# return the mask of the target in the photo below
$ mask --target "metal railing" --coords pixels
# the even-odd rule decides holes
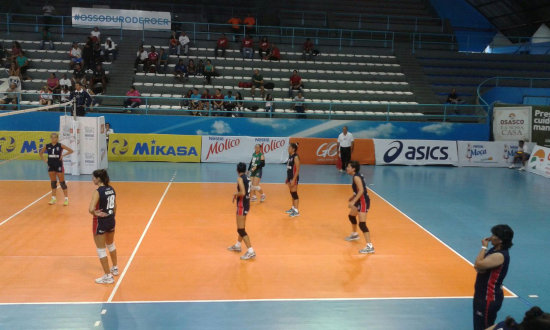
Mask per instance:
[[[480,103],[481,103],[485,106],[490,107],[490,104],[482,97],[482,93],[489,88],[497,87],[502,86],[502,81],[522,81],[526,83],[519,86],[507,86],[510,87],[519,87],[538,88],[535,83],[541,81],[546,81],[550,83],[550,78],[541,78],[519,77],[492,77],[486,79],[479,84],[476,91],[477,97]]]
[[[95,95],[90,109],[95,112],[130,112],[150,115],[159,114],[214,116],[226,116],[276,118],[352,119],[372,119],[386,121],[410,121],[435,120],[443,122],[452,121],[486,122],[487,116],[483,106],[477,105],[429,104],[401,104],[395,103],[373,104],[323,102],[304,101],[305,112],[296,112],[296,101],[235,100],[230,101],[233,111],[227,111],[225,106],[218,110],[213,106],[213,102],[220,102],[220,99],[201,99],[200,102],[208,103],[201,110],[193,110],[191,102],[196,101],[191,98],[181,97],[168,97]],[[17,105],[3,105],[7,109],[23,110],[38,106],[35,104],[22,103],[21,101],[38,100],[40,94],[35,92],[19,92]],[[141,99],[139,107],[133,108],[125,107],[123,104],[126,99]],[[163,107],[162,102],[170,102],[176,109]],[[61,94],[52,94],[54,99],[58,99]],[[268,103],[272,105],[271,110],[266,110]],[[277,109],[290,110],[278,113]],[[323,110],[317,113],[313,110]],[[120,105],[111,105],[116,102]]]

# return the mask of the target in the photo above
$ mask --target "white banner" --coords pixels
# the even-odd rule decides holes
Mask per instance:
[[[495,141],[515,141],[524,140],[531,141],[531,106],[525,107],[494,107],[493,112],[493,133]]]
[[[518,142],[497,141],[493,142],[485,141],[458,141],[458,146],[459,166],[499,167],[507,167],[512,164],[514,156],[518,149]],[[527,143],[526,151],[530,152],[536,144],[533,143]]]
[[[534,147],[527,165],[527,168],[530,172],[541,175],[545,177],[550,178],[550,148],[543,147],[538,145]]]
[[[233,163],[243,162],[249,164],[256,144],[260,144],[267,163],[284,163],[288,157],[288,152],[289,138],[281,137],[264,137],[228,136],[202,136],[202,143],[201,162],[210,162]]]
[[[456,141],[424,140],[403,140],[381,139],[374,139],[376,163],[376,165],[388,165],[392,164],[411,165],[458,165],[458,160],[457,145]]]
[[[71,116],[60,116],[60,126],[59,141],[63,144],[75,151],[70,155],[63,158],[63,162],[65,173],[75,175],[80,175],[80,137],[79,122]]]
[[[95,8],[90,8],[72,7],[72,26],[92,26],[116,28],[121,28],[127,30],[167,30],[171,29],[171,14],[168,12],[162,12],[131,10],[113,9]]]

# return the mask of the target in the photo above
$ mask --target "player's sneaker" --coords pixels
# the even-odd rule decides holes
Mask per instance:
[[[292,212],[288,215],[291,217],[297,217],[301,214],[297,211],[295,210],[292,210]]]
[[[50,201],[49,202],[50,205],[52,205],[56,204],[56,198],[52,197]]]
[[[69,204],[69,200],[67,199],[65,199],[63,204],[64,206],[68,206]]]
[[[262,194],[260,198],[260,202],[264,202],[266,198],[265,194]]]
[[[524,171],[525,169],[525,167],[523,166],[518,169],[520,171]]]
[[[255,252],[251,252],[247,251],[247,252],[239,258],[242,260],[248,260],[256,257],[256,256]]]
[[[96,279],[95,282],[98,284],[110,284],[114,283],[114,279],[112,275],[110,274],[105,274],[101,277]]]
[[[290,214],[294,212],[294,208],[292,208],[290,209],[285,211],[285,213]]]
[[[227,248],[230,251],[241,252],[241,246],[233,245]]]
[[[257,201],[257,197],[256,196],[252,196],[250,199],[251,202],[256,202]]]
[[[368,245],[364,248],[360,250],[359,249],[359,253],[364,254],[370,254],[375,253],[375,251],[372,245],[370,244],[366,244]]]
[[[112,275],[114,276],[118,276],[119,275],[119,271],[118,266],[113,266],[110,270]]]
[[[509,169],[513,169],[516,167],[514,165],[510,165],[509,168]]]
[[[345,238],[346,241],[354,241],[359,239],[359,237],[358,233],[353,233],[346,237]]]

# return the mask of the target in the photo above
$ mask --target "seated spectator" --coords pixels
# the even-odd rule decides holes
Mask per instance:
[[[225,110],[224,109],[224,96],[222,93],[221,89],[217,88],[219,89],[216,89],[215,94],[211,96],[213,100],[212,103],[212,105],[213,111],[219,112],[218,111],[220,112],[215,115],[221,115],[221,111]]]
[[[215,49],[215,58],[219,57],[218,56],[218,51],[220,48],[222,52],[221,56],[224,57],[225,57],[226,50],[228,46],[228,40],[225,34],[221,34],[223,35],[218,39]]]
[[[47,80],[47,87],[49,91],[53,94],[59,94],[60,90],[60,88],[59,79],[57,78],[55,73],[51,73],[49,78]],[[58,99],[57,95],[54,99]]]
[[[65,86],[69,88],[70,90],[72,87],[72,83],[70,79],[68,79],[66,74],[63,74],[61,79],[59,79],[59,84],[61,88],[65,87]]]
[[[21,52],[16,58],[16,63],[19,69],[20,73],[21,76],[23,80],[27,80],[31,78],[26,73],[29,67],[29,61],[24,52]]]
[[[298,91],[298,95],[293,99],[294,103],[293,108],[294,111],[300,114],[300,115],[297,116],[297,118],[306,118],[306,116],[302,114],[304,114],[306,109],[305,104],[305,99],[300,91],[299,93]]]
[[[270,45],[268,41],[267,37],[264,36],[260,41],[258,50],[259,56],[260,59],[264,59],[264,57],[265,55],[266,57],[270,50]]]
[[[170,55],[175,55],[177,51],[177,49],[179,42],[178,38],[175,31],[171,31],[171,36],[169,42],[169,51]]]
[[[158,68],[158,72],[165,74],[167,73],[167,68],[169,60],[169,56],[168,52],[165,51],[164,48],[161,48],[159,52],[159,59],[158,64],[159,62]]]
[[[244,100],[242,94],[239,92],[237,92],[237,94],[235,98],[236,102],[235,105],[235,110],[240,112],[244,111]],[[234,116],[241,117],[244,115],[241,112],[240,114],[237,114]]]
[[[10,77],[18,77],[20,81],[21,78],[21,75],[19,67],[15,61],[12,61],[8,73]]]
[[[244,18],[243,23],[246,27],[246,32],[251,34],[254,29],[256,22],[255,18],[250,14],[246,14],[248,15]]]
[[[212,84],[211,79],[212,81],[212,76],[215,76],[216,74],[215,69],[210,60],[207,59],[206,61],[206,65],[204,67],[204,71],[205,83],[208,84]]]
[[[185,78],[185,80],[188,80],[188,72],[186,67],[183,61],[183,59],[179,59],[177,64],[176,64],[174,72],[175,78],[181,81]]]
[[[136,73],[139,65],[139,64],[143,64],[145,66],[148,59],[148,52],[144,50],[144,46],[140,46],[138,51],[137,52],[136,59],[134,63],[134,70]]]
[[[53,97],[52,93],[48,88],[48,86],[44,86],[39,93],[39,104],[44,106],[45,105],[51,105],[53,101]]]
[[[234,16],[235,17],[230,18],[227,23],[230,24],[231,24],[231,31],[234,36],[234,40],[235,42],[239,42],[239,34],[242,33],[240,26],[242,24],[242,20],[238,17]]]
[[[159,54],[156,52],[156,48],[153,46],[151,46],[146,63],[144,67],[144,71],[147,72],[152,73],[156,73],[159,61]]]
[[[193,93],[191,96],[191,106],[192,114],[194,115],[198,115],[199,113],[198,111],[203,109],[202,101],[202,97],[199,93],[198,89],[196,88],[193,89]]]
[[[185,32],[181,32],[181,33],[178,40],[179,42],[178,46],[177,47],[177,54],[179,57],[181,53],[181,49],[183,48],[185,57],[186,56],[188,56],[188,53],[190,41],[189,37],[187,36]]]
[[[104,68],[103,68],[101,63],[97,64],[93,71],[92,77],[91,80],[91,85],[93,86],[98,83],[102,83],[102,92],[104,93],[106,92],[107,78]]]
[[[242,50],[241,50],[243,58],[247,58],[252,59],[254,55],[254,48],[253,50],[254,43],[252,38],[251,35],[246,35],[245,39],[242,42]]]
[[[314,50],[314,46],[310,39],[311,38],[307,38],[303,45],[302,59],[305,61],[306,60],[310,60],[313,58],[314,54],[313,55]]]
[[[200,75],[204,75],[204,63],[202,59],[200,59],[197,65],[197,74]]]
[[[40,48],[42,50],[44,49],[45,43],[49,43],[49,49],[52,50],[54,49],[54,45],[52,39],[51,34],[48,29],[48,27],[43,27]]]
[[[190,59],[188,62],[188,63],[187,69],[188,75],[193,75],[193,76],[197,75],[197,68],[194,62],[194,60]]]
[[[70,95],[71,93],[68,87],[69,86],[62,86],[62,87],[60,91],[60,99],[61,103],[64,103],[69,101],[70,99]]]
[[[105,61],[110,62],[116,60],[118,52],[115,44],[109,36],[104,43],[105,57]]]
[[[254,69],[252,79],[251,95],[254,99],[255,95],[255,90],[256,88],[260,88],[261,92],[261,97],[263,98],[265,93],[264,86],[264,81],[263,76],[259,71],[258,69]]]
[[[186,94],[185,93],[184,98],[180,103],[180,107],[185,109],[189,109],[191,105],[191,97],[193,93],[192,89],[188,90]]]
[[[81,66],[78,64],[76,64],[73,71],[72,78],[74,84],[76,85],[76,83],[83,84],[85,80],[85,73]]]
[[[23,53],[22,47],[18,41],[13,41],[11,50],[10,55],[11,60],[12,60],[16,59],[19,55]]]
[[[291,97],[293,96],[293,92],[296,90],[297,90],[303,94],[303,87],[301,78],[298,74],[297,70],[294,70],[292,75],[290,78],[290,84],[288,96]]]
[[[139,107],[141,103],[140,94],[135,88],[135,86],[131,86],[130,90],[126,93],[127,98],[124,102],[123,106],[126,108],[135,108]],[[127,111],[131,113],[131,110]]]
[[[464,102],[458,97],[458,96],[454,87],[451,92],[448,96],[446,102],[446,103],[451,104],[460,104]]]
[[[100,63],[104,62],[104,56],[105,52],[104,51],[101,47],[99,43],[94,43],[93,46],[93,50],[92,55],[93,59],[92,59],[94,66]]]
[[[77,63],[81,65],[83,61],[82,56],[82,51],[78,45],[78,43],[74,42],[69,52],[70,61],[70,68],[73,69]]]
[[[211,103],[212,95],[209,94],[209,90],[205,88],[201,96],[203,108],[205,110],[210,110],[211,106]]]
[[[86,70],[92,70],[94,66],[93,64],[94,62],[94,45],[90,38],[88,38],[88,40],[84,46],[83,50],[82,51],[82,56],[84,68]]]
[[[0,99],[0,104],[7,105],[11,104],[14,105],[18,105],[19,93],[17,90],[17,85],[13,83],[9,85],[9,87],[4,93],[4,97]],[[3,106],[5,107],[1,107],[1,109],[9,109],[10,107],[8,106]],[[11,107],[12,110],[15,108]]]
[[[518,150],[515,154],[513,158],[512,163],[513,164],[508,167],[511,169],[515,168],[515,163],[520,162],[521,162],[522,166],[518,169],[521,171],[525,170],[525,166],[530,157],[530,152],[528,148],[528,147],[523,140],[519,140],[518,145]]]
[[[265,106],[265,112],[274,112],[275,109],[274,108],[273,98],[271,94],[267,94],[265,101],[266,101]]]
[[[90,34],[91,40],[92,38],[93,43],[100,43],[100,39],[101,31],[100,33],[98,26],[94,27]]]
[[[224,103],[223,101],[225,111],[227,112],[227,117],[229,117],[231,116],[231,112],[234,110],[235,106],[235,98],[232,94],[232,91],[228,91],[226,96],[224,98]]]
[[[264,60],[278,61],[281,59],[281,55],[278,47],[274,44],[272,44],[268,54],[265,56]]]

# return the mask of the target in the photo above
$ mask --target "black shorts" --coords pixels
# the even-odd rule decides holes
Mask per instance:
[[[293,178],[294,177],[287,176],[287,178],[285,182],[287,184],[291,182]],[[296,186],[299,182],[299,175],[296,180]]]
[[[94,217],[93,220],[93,234],[96,235],[100,235],[109,232],[113,232],[115,229],[115,221],[114,217],[102,218]]]
[[[360,213],[367,213],[370,207],[370,198],[367,198],[363,197],[359,199],[354,205]]]
[[[48,172],[51,172],[64,173],[64,170],[63,163],[61,162],[53,164],[48,164]]]
[[[242,198],[237,200],[237,213],[235,213],[239,216],[245,216],[248,214],[250,207],[250,203],[249,199]]]

